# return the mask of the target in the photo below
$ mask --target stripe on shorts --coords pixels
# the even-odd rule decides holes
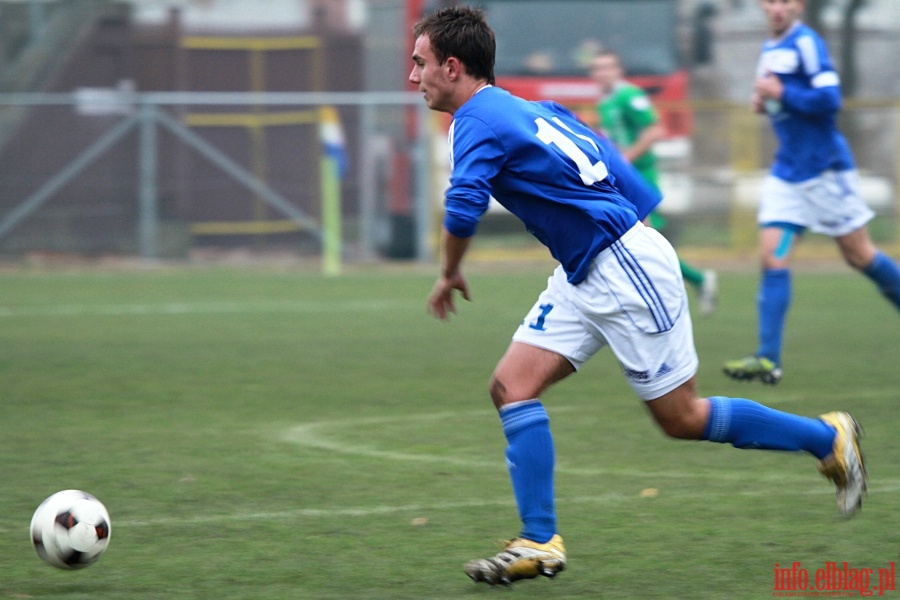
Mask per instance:
[[[655,322],[658,333],[668,331],[674,326],[674,322],[666,309],[658,290],[654,286],[652,281],[633,254],[629,251],[621,241],[616,241],[610,247],[620,265],[633,284],[635,289],[647,306]]]

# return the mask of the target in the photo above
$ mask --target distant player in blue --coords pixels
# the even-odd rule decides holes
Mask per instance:
[[[781,356],[783,328],[791,299],[790,256],[796,241],[806,229],[833,237],[846,262],[872,280],[887,299],[900,309],[900,270],[895,262],[876,247],[870,239],[866,225],[874,214],[860,198],[858,176],[848,144],[836,127],[836,118],[841,106],[839,79],[822,38],[800,21],[804,6],[803,0],[761,0],[773,38],[764,43],[757,69],[753,105],[756,112],[768,114],[780,145],[771,172],[763,187],[758,216],[762,266],[762,275],[757,299],[759,345],[754,355],[724,363],[724,372],[732,378],[774,384],[783,377]]]
[[[776,411],[749,400],[723,397],[700,398],[696,391],[697,359],[686,295],[675,252],[665,238],[640,222],[660,199],[611,145],[557,104],[528,102],[494,86],[495,38],[481,11],[465,7],[444,8],[416,23],[411,82],[417,86],[429,108],[454,115],[449,134],[452,173],[446,197],[440,274],[428,298],[429,313],[442,320],[455,311],[455,292],[469,300],[469,288],[461,269],[463,258],[491,196],[516,215],[560,263],[494,371],[488,388],[507,440],[506,460],[523,528],[495,557],[468,562],[463,569],[470,578],[493,585],[541,575],[552,578],[566,567],[566,554],[556,521],[554,489],[554,447],[547,413],[538,396],[547,388],[571,374],[599,350],[609,345],[625,377],[663,431],[674,438],[707,440],[747,448],[805,451],[817,457],[820,472],[836,483],[839,511],[848,516],[858,511],[866,488],[866,472],[859,446],[859,427],[847,413],[833,412],[816,419]]]

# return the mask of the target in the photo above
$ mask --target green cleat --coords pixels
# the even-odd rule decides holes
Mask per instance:
[[[737,380],[750,380],[757,379],[766,384],[777,384],[781,379],[783,375],[783,370],[772,361],[764,357],[750,356],[740,359],[726,362],[723,367],[723,372],[730,377]]]
[[[545,544],[522,538],[516,538],[504,542],[504,550],[490,558],[471,561],[464,566],[465,573],[475,582],[484,582],[490,585],[510,585],[513,581],[541,576],[552,578],[565,569],[566,563],[565,551],[562,538],[557,534]]]
[[[852,516],[861,509],[862,499],[867,490],[867,474],[864,457],[860,449],[859,440],[862,430],[858,423],[846,412],[831,412],[818,417],[836,429],[836,434],[831,454],[818,462],[818,469],[821,474],[834,482],[837,487],[836,494],[838,510],[846,517]]]

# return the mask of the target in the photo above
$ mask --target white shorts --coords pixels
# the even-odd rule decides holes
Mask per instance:
[[[681,385],[696,373],[698,364],[686,294],[676,254],[670,243],[656,231],[638,223],[609,248],[601,252],[595,260],[586,279],[578,285],[568,283],[565,272],[559,266],[548,280],[548,286],[513,336],[513,340],[549,350],[566,357],[576,368],[608,344],[619,362],[624,375],[637,395],[644,400],[656,399]]]
[[[762,190],[757,222],[762,226],[778,223],[796,225],[818,233],[834,237],[845,235],[859,229],[874,217],[874,212],[865,204],[859,193],[859,178],[857,170],[837,171],[829,170],[812,179],[797,183],[792,183],[770,175],[765,181]]]

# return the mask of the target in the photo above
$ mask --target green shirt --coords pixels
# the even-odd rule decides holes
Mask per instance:
[[[660,120],[647,94],[639,87],[624,81],[617,84],[609,94],[600,100],[597,108],[601,128],[614,144],[620,148],[625,148],[631,146],[643,130]],[[658,174],[656,170],[656,157],[651,149],[634,160],[633,165],[648,181],[658,186]]]

